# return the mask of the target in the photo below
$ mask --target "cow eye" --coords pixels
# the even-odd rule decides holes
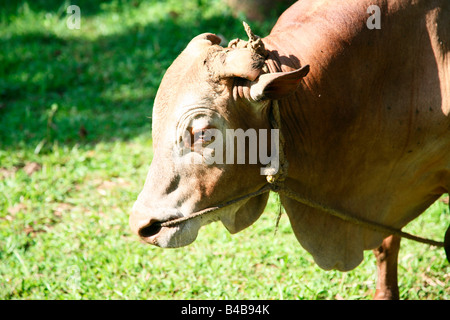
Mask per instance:
[[[203,146],[205,146],[213,142],[215,139],[212,128],[201,128],[199,129],[195,128],[191,128],[190,133],[191,131],[191,140],[193,143],[193,145],[197,145],[200,144]]]

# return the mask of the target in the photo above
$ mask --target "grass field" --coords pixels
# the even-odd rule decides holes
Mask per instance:
[[[0,299],[371,299],[374,292],[376,276],[375,260],[370,251],[366,253],[364,262],[352,272],[323,271],[315,265],[310,255],[299,246],[284,214],[276,235],[277,201],[274,195],[261,219],[241,233],[230,235],[220,223],[203,227],[196,242],[186,248],[163,250],[140,243],[128,228],[128,212],[142,187],[152,157],[151,124],[150,116],[154,97],[164,71],[192,37],[207,31],[222,34],[227,40],[246,37],[241,22],[244,17],[235,17],[221,1],[206,0],[174,1],[106,1],[100,4],[94,1],[71,2],[81,7],[81,30],[69,30],[66,25],[68,2],[38,0],[26,2],[2,2],[0,14]],[[404,240],[399,259],[400,294],[402,299],[450,299],[450,267],[442,250]],[[441,240],[449,222],[448,206],[437,201],[425,214],[406,227],[406,231]],[[275,19],[269,19],[265,24],[253,23],[252,27],[257,34],[266,35]]]

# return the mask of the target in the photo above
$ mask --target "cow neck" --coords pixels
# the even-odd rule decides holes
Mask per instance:
[[[308,101],[305,97],[309,89],[303,79],[299,88],[292,94],[288,97],[277,101],[279,110],[281,117],[279,124],[280,133],[283,130],[286,148],[286,157],[295,163],[298,156],[304,154],[309,146],[302,144],[299,138],[304,132],[299,127],[303,129],[303,125],[308,126],[308,124],[303,122],[305,118],[306,111],[309,105]],[[306,64],[306,60],[294,58],[289,54],[276,49],[268,50],[268,55],[265,62],[264,71],[269,73],[286,72],[297,70]],[[267,42],[265,47],[273,46],[273,43]],[[295,104],[301,101],[301,109]],[[298,123],[302,123],[301,127]],[[276,106],[273,110],[277,108]]]

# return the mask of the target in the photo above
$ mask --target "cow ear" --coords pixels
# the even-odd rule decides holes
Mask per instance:
[[[299,87],[301,79],[307,75],[309,71],[309,64],[299,69],[289,72],[282,72],[263,74],[251,85],[250,91],[250,95],[253,100],[257,101],[266,100],[264,99],[278,100],[287,96],[294,92]]]

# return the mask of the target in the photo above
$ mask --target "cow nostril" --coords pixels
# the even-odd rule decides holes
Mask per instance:
[[[162,223],[156,222],[152,222],[154,223],[150,223],[144,227],[141,228],[138,233],[142,238],[145,238],[150,237],[157,234],[162,229],[161,224]]]

